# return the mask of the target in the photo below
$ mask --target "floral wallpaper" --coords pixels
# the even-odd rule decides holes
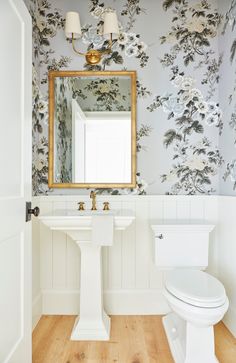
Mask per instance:
[[[71,86],[71,82],[70,78],[65,78],[61,77],[56,79],[55,84],[55,151],[55,182],[59,183],[63,183],[70,182],[72,179],[72,116],[72,99],[73,91]]]
[[[78,77],[76,78],[71,78],[67,81],[71,84],[72,94],[72,98],[76,100],[79,104],[81,108],[84,112],[91,111],[97,112],[102,111],[131,111],[131,87],[130,78],[105,77],[100,78],[94,77]]]
[[[100,193],[167,194],[219,194],[221,190],[230,194],[236,187],[236,157],[235,153],[236,137],[236,109],[235,96],[236,84],[234,80],[236,52],[235,22],[236,0],[227,0],[223,3],[216,0],[148,0],[105,0],[72,1],[54,0],[26,0],[33,19],[34,60],[33,73],[34,98],[33,103],[33,186],[35,194],[87,193],[87,190],[47,190],[47,167],[48,147],[47,74],[49,69],[60,70],[101,70],[136,69],[138,74],[137,89],[138,102],[137,107],[137,164],[137,187],[133,190],[100,190]],[[104,49],[106,42],[101,35],[104,13],[111,8],[116,9],[120,23],[120,37],[113,41],[113,52],[102,59],[101,64],[93,67],[86,64],[84,58],[74,54],[70,42],[66,40],[63,29],[65,13],[70,10],[79,11],[82,25],[82,38],[78,43],[79,49]]]
[[[221,32],[219,42],[219,50],[224,54],[219,91],[220,95],[220,104],[224,114],[224,127],[220,141],[220,148],[225,161],[220,174],[220,193],[227,195],[236,195],[236,0],[228,0],[220,4],[220,11],[225,14],[222,31]]]

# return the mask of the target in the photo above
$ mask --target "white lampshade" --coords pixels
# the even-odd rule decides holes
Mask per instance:
[[[67,12],[66,16],[65,29],[65,33],[67,38],[72,38],[72,33],[74,34],[74,38],[76,39],[80,37],[82,33],[81,34],[81,29],[79,13],[75,12]]]
[[[109,11],[111,12],[106,12],[104,15],[104,22],[103,35],[106,35],[113,34],[116,36],[118,36],[119,32],[119,29],[117,16],[115,11]]]

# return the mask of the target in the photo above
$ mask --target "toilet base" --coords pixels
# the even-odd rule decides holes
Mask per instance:
[[[214,350],[214,331],[212,326],[208,327],[198,327],[181,319],[178,315],[172,312],[167,315],[163,318],[163,323],[166,334],[171,352],[174,359],[175,363],[219,363],[215,355]]]

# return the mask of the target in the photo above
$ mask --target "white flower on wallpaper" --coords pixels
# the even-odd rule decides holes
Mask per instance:
[[[121,49],[125,51],[125,55],[129,57],[136,57],[141,53],[146,51],[147,50],[147,46],[144,42],[140,40],[140,36],[134,33],[128,33],[121,30],[120,34],[118,38],[117,42]]]
[[[97,29],[89,25],[88,27],[87,25],[87,31],[83,33],[82,40],[84,44],[90,44],[92,43],[96,49],[97,48],[102,47],[103,43],[104,43],[104,39],[101,35],[97,33]]]
[[[178,74],[172,81],[172,83],[175,87],[183,89],[185,91],[187,91],[193,89],[196,83],[196,82],[193,78],[184,76]]]
[[[214,102],[208,102],[210,103],[205,103],[206,107],[206,117],[205,121],[208,126],[216,126],[221,125],[223,128],[222,118],[223,114],[221,109],[220,108],[218,103]]]
[[[172,114],[175,116],[180,116],[183,112],[185,107],[184,103],[182,103],[180,98],[176,97],[172,97],[167,95],[165,98],[166,100],[162,102],[163,110],[166,113]]]

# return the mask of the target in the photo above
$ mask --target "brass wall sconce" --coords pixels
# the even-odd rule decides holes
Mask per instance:
[[[103,55],[111,53],[112,47],[112,40],[114,36],[117,37],[119,33],[119,28],[118,23],[117,16],[115,11],[107,11],[104,15],[103,36],[107,37],[108,35],[109,40],[107,49],[100,51],[101,50],[91,49],[84,53],[77,50],[74,42],[82,36],[79,13],[75,12],[68,12],[66,15],[65,31],[66,37],[72,40],[72,46],[74,51],[78,54],[85,57],[88,64],[94,65],[99,63]]]

